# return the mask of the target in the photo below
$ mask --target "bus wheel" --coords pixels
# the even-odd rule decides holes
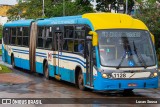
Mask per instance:
[[[49,72],[48,67],[48,63],[46,62],[44,66],[44,75],[46,79],[49,79]]]
[[[13,69],[14,67],[15,69],[15,65],[14,58],[12,55],[12,60],[11,61]]]
[[[78,86],[80,90],[85,90],[83,77],[82,72],[80,69],[78,76]]]

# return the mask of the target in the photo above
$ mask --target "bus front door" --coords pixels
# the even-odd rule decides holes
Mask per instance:
[[[61,61],[60,60],[62,53],[62,44],[61,46],[62,42],[61,43],[62,39],[62,35],[63,36],[62,32],[55,32],[56,45],[54,46],[56,46],[55,49],[57,50],[56,54],[56,58],[53,59],[55,59],[54,63],[56,63],[53,65],[57,66],[55,68],[55,73],[54,71],[55,75],[55,78],[59,80],[60,80],[61,77],[60,74],[61,67],[60,66],[61,64],[60,63]]]
[[[91,40],[87,40],[86,43],[86,54],[85,52],[86,56],[86,85],[90,87],[93,87],[93,54],[92,50],[93,46],[92,45],[92,41]]]

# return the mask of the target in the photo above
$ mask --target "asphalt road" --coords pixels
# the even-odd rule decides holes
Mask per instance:
[[[75,87],[75,85],[67,82],[61,81],[56,80],[52,78],[51,80],[47,80],[41,75],[34,73],[29,73],[29,71],[27,71],[20,69],[13,69],[13,74],[11,75],[16,75],[18,76],[26,79],[26,82],[21,83],[17,84],[5,83],[0,83],[0,98],[74,98],[72,99],[81,98],[87,98],[91,99],[92,98],[96,98],[98,99],[103,98],[107,100],[111,98],[112,99],[114,99],[113,104],[96,104],[96,102],[93,104],[68,104],[40,105],[24,105],[23,106],[30,107],[35,107],[40,106],[38,107],[45,106],[47,107],[50,106],[54,107],[52,106],[58,107],[56,106],[63,107],[67,107],[65,106],[72,107],[76,107],[74,106],[81,107],[85,106],[88,107],[103,107],[110,106],[114,107],[116,106],[121,107],[126,106],[124,107],[129,107],[140,106],[147,107],[149,106],[156,107],[160,106],[160,105],[142,104],[139,105],[135,104],[130,104],[128,103],[133,101],[132,100],[131,98],[147,98],[145,99],[154,98],[160,98],[160,88],[156,89],[138,89],[134,90],[132,94],[130,94],[119,92],[96,92],[92,90],[90,90],[82,91]],[[123,102],[127,104],[124,105],[118,104],[115,104],[114,100],[121,102],[120,98],[121,99],[123,99]],[[1,107],[6,107],[11,106],[18,107],[23,105],[1,105],[0,106]],[[0,63],[12,68],[11,65],[9,65],[5,63],[0,60]],[[60,99],[63,100],[67,100],[65,99]]]

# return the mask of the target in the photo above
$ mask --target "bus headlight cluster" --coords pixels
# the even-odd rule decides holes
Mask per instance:
[[[153,74],[154,77],[158,76],[158,74],[159,73],[155,72]]]
[[[104,78],[111,78],[111,75],[103,73],[102,76]]]
[[[157,72],[153,72],[151,75],[151,77],[157,77],[158,75],[158,73]]]

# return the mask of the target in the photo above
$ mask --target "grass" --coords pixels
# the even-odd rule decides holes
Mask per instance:
[[[0,49],[0,56],[2,56],[2,49]]]
[[[13,71],[11,69],[5,66],[0,64],[0,66],[2,69],[1,71],[0,69],[0,74],[3,73],[11,73]]]

